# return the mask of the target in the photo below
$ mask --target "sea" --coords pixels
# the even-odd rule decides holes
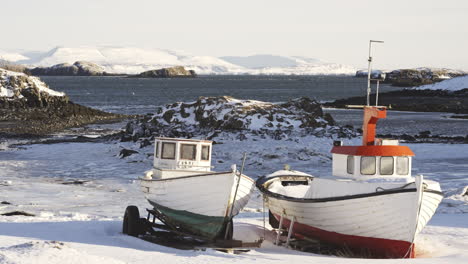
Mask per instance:
[[[347,76],[252,76],[240,75],[238,76],[201,76],[197,78],[146,79],[142,78],[110,77],[91,77],[45,76],[41,77],[52,89],[66,93],[73,102],[105,111],[124,114],[142,114],[154,113],[156,107],[176,102],[189,102],[197,100],[200,96],[230,96],[240,99],[251,99],[270,102],[284,102],[292,99],[306,96],[322,102],[326,102],[356,96],[366,95],[367,79]],[[379,121],[377,133],[386,134],[409,134],[413,135],[429,130],[433,135],[456,136],[466,136],[468,129],[468,120],[450,118],[451,114],[447,113],[423,113],[390,111],[386,119]],[[355,127],[360,127],[362,123],[362,110],[347,110],[325,109],[332,115],[339,125],[351,125]],[[385,84],[381,84],[378,90],[382,93],[402,89]],[[373,93],[376,85],[373,85]]]

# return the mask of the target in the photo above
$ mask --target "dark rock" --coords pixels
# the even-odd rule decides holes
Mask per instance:
[[[418,68],[414,69],[401,69],[392,71],[386,74],[386,78],[385,81],[395,86],[399,86],[408,87],[430,84],[437,82],[455,77],[462,76],[467,74],[466,72],[454,70],[446,69],[419,68]]]
[[[35,216],[35,214],[29,213],[22,211],[13,211],[11,212],[3,213],[0,215],[7,216]]]
[[[151,142],[150,140],[145,138],[146,139],[143,139],[140,143],[140,148],[143,148],[152,144],[152,140]]]
[[[393,91],[379,94],[379,105],[387,106],[393,110],[407,111],[424,112],[448,112],[460,114],[468,114],[468,89],[463,89],[458,91],[432,90],[402,89],[404,90]],[[361,105],[366,103],[366,96],[361,96],[359,97],[353,97],[345,99],[340,99],[333,102],[324,103],[324,106],[339,108],[344,108],[348,105]],[[370,98],[371,102],[375,102],[375,94],[371,94]]]
[[[374,79],[384,80],[386,77],[386,73],[380,70],[372,70],[371,73],[371,78]],[[368,71],[366,70],[359,70],[357,71],[356,72],[355,77],[366,78],[368,77]]]
[[[29,75],[31,74],[29,69],[25,66],[17,64],[4,60],[0,59],[0,68],[10,71],[23,73]]]
[[[138,151],[127,149],[126,150],[125,148],[121,150],[119,155],[121,159],[122,158],[123,158],[127,157],[136,153],[138,153]]]
[[[154,70],[147,71],[131,77],[142,78],[188,78],[186,77],[192,78],[197,77],[195,71],[191,70],[187,70],[182,66],[174,66],[176,67],[171,67],[158,69]]]
[[[404,134],[400,136],[401,139],[407,141],[415,141],[415,137],[407,134]]]
[[[61,184],[66,185],[82,185],[91,181],[87,180],[70,180],[72,181],[61,182]]]
[[[426,137],[430,136],[431,132],[432,131],[423,131],[419,132],[419,135],[422,137]]]
[[[135,141],[139,138],[153,136],[184,137],[202,136],[212,139],[221,131],[226,132],[240,132],[247,131],[258,135],[267,134],[274,138],[280,139],[285,137],[285,133],[290,133],[295,130],[313,134],[315,128],[325,128],[334,124],[333,118],[329,115],[324,115],[321,106],[317,101],[304,97],[277,104],[250,100],[241,100],[226,96],[219,97],[200,97],[197,101],[189,103],[179,103],[169,104],[156,110],[156,114],[150,118],[146,116],[126,124],[125,134]]]
[[[40,135],[62,130],[66,128],[78,126],[91,123],[103,122],[107,120],[117,120],[122,119],[126,116],[108,113],[87,107],[75,104],[65,95],[49,89],[39,78],[11,72],[0,69],[0,86],[3,93],[7,93],[5,97],[0,97],[0,133],[13,134],[33,134]]]
[[[324,119],[331,125],[335,125],[335,122],[333,118],[330,113],[326,113],[324,116]],[[352,126],[347,127],[351,129],[352,129]]]
[[[7,205],[11,205],[11,203],[6,201],[2,201],[1,204]]]

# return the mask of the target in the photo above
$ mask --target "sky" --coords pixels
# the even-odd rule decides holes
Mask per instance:
[[[180,50],[196,55],[219,56],[245,56],[257,54],[268,54],[292,56],[305,56],[365,68],[367,63],[369,39],[385,40],[384,44],[375,45],[373,51],[375,68],[394,68],[427,66],[434,67],[444,67],[468,70],[468,0],[394,0],[390,1],[346,0],[288,0],[230,0],[179,0],[175,1],[143,0],[122,1],[118,0],[82,0],[78,1],[60,0],[0,0],[0,17],[2,22],[0,42],[0,50],[13,51],[46,50],[59,46],[73,47],[84,46],[117,46],[150,47]]]

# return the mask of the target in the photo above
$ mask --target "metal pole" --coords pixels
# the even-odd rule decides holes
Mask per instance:
[[[279,243],[280,236],[282,231],[283,216],[283,212],[280,217],[279,226],[277,233],[277,236],[275,241],[275,245],[278,245]]]
[[[295,220],[295,216],[293,216],[290,222],[289,231],[288,229],[288,234],[286,242],[286,247],[290,246],[289,245],[289,241],[290,243],[291,236],[293,232],[293,228]]]
[[[242,164],[236,187],[234,194],[234,195],[230,210],[230,220],[232,217],[234,208],[237,194],[240,183],[244,168],[246,157],[246,152],[244,152],[243,157]],[[227,238],[230,226],[230,221],[229,221],[227,226],[225,234],[225,238]]]
[[[371,84],[371,64],[372,60],[371,51],[372,44],[373,42],[378,43],[384,43],[384,41],[372,40],[370,40],[369,43],[369,50],[368,67],[368,73],[367,90],[367,106],[370,106],[370,102]]]
[[[367,106],[371,105],[370,104],[370,100],[371,84],[371,80],[370,82],[371,76],[371,61],[372,63],[371,50],[372,40],[370,40],[369,43],[369,49],[368,66],[368,70],[367,87]]]
[[[378,106],[378,100],[379,86],[380,81],[378,80],[377,79],[376,94],[376,104],[374,105]]]

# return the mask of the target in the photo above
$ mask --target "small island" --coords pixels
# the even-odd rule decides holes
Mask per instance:
[[[128,77],[137,78],[193,78],[197,77],[197,75],[194,70],[187,70],[182,66],[175,66],[173,67],[172,67],[157,69],[143,72],[137,75],[131,76]]]

